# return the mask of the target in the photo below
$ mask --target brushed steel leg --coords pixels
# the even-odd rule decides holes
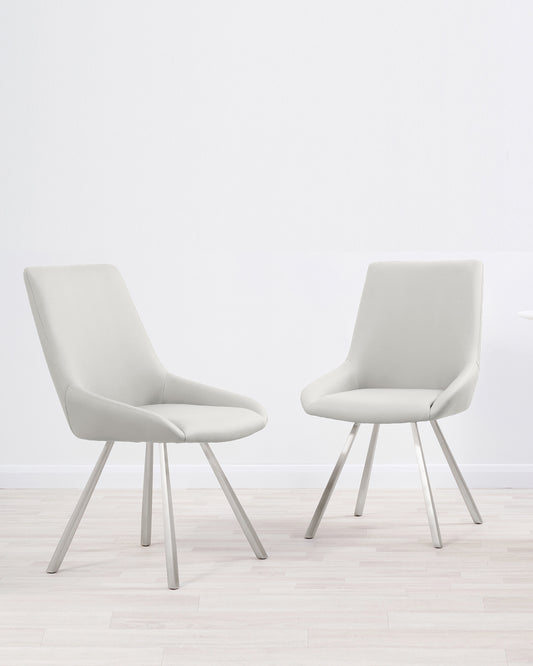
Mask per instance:
[[[252,525],[215,456],[214,455],[208,443],[199,443],[223,491],[254,553],[258,559],[266,559],[267,555]]]
[[[437,548],[442,548],[442,541],[429,479],[417,424],[411,423],[415,447],[422,485],[430,530],[434,547]]]
[[[359,424],[353,424],[352,428],[342,451],[325,488],[307,530],[305,534],[305,539],[310,539],[314,537],[337,482],[340,474],[344,466],[356,435],[359,428]]]
[[[363,512],[368,490],[376,446],[380,425],[378,424],[374,424],[367,454],[356,503],[354,515],[357,516],[361,516]]]
[[[114,441],[107,441],[88,480],[72,514],[66,526],[59,542],[47,568],[47,573],[56,573],[59,569],[67,552],[70,545],[92,495],[113,446]]]
[[[163,508],[164,537],[168,587],[171,589],[178,589],[179,585],[178,566],[175,529],[169,469],[167,447],[167,443],[160,443],[160,448],[161,486],[162,490]]]
[[[482,518],[460,470],[448,445],[437,421],[433,420],[430,422],[450,468],[470,514],[474,523],[478,524],[482,524]]]
[[[153,442],[146,442],[143,491],[141,519],[141,546],[149,546],[151,542],[152,514],[153,478]]]

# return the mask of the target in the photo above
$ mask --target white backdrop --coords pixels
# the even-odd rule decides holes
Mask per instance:
[[[294,2],[21,2],[0,2],[1,53],[0,170],[2,240],[0,285],[4,316],[1,328],[3,437],[0,452],[0,485],[78,484],[96,457],[96,444],[75,440],[68,430],[49,379],[26,300],[21,275],[24,265],[94,262],[113,262],[121,268],[162,361],[175,373],[252,395],[266,406],[271,418],[266,430],[246,440],[217,446],[217,453],[241,485],[321,485],[342,444],[349,425],[308,417],[299,406],[299,391],[308,382],[342,361],[347,350],[367,263],[375,259],[480,257],[486,264],[485,312],[481,378],[471,411],[442,423],[452,446],[474,485],[533,485],[533,450],[529,416],[533,402],[533,323],[518,319],[516,311],[533,307],[533,93],[529,83],[533,49],[533,2]],[[384,485],[414,484],[414,454],[407,425],[382,428],[375,481]],[[108,484],[136,482],[143,453],[139,445],[120,444],[112,455]],[[176,445],[171,453],[181,485],[205,483],[201,453],[189,445]],[[429,461],[442,462],[429,430],[423,429]],[[363,460],[362,440],[350,459],[357,464]],[[343,482],[352,485],[353,468]]]

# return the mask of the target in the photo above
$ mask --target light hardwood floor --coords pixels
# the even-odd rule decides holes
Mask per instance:
[[[155,491],[153,545],[145,549],[139,545],[141,492],[97,490],[58,575],[47,575],[44,571],[79,492],[68,490],[0,490],[0,665],[134,665],[148,666],[321,664],[406,665],[533,665],[533,491],[478,491],[474,494],[485,522],[474,526],[456,490],[434,491],[444,544],[442,551],[432,548],[421,492],[370,490],[364,517],[353,517],[356,492],[336,491],[314,541],[302,537],[319,497],[319,490],[242,490],[238,493],[269,553],[269,559],[261,562],[254,557],[220,490],[174,490],[181,590],[167,590],[159,493]]]

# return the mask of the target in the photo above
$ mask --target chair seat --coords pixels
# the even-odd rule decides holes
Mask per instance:
[[[189,404],[154,404],[142,406],[141,409],[152,412],[168,420],[181,429],[187,442],[217,442],[235,440],[252,434],[262,429],[265,425],[266,419],[255,411],[246,408]]]
[[[398,389],[366,388],[330,394],[319,398],[312,402],[307,408],[308,413],[318,416],[357,423],[397,423],[426,421],[430,419],[430,407],[442,390],[437,389]]]

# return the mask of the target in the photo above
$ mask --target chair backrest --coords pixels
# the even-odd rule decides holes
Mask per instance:
[[[444,389],[468,365],[479,361],[482,301],[483,265],[477,261],[400,262],[376,262],[369,266],[348,358],[355,364],[360,388],[427,388]]]
[[[155,403],[160,400],[166,373],[155,353],[119,271],[111,265],[87,265],[58,267],[31,267],[23,272],[33,314],[45,356],[62,405],[65,410],[65,393],[70,384],[109,398],[135,405]]]

